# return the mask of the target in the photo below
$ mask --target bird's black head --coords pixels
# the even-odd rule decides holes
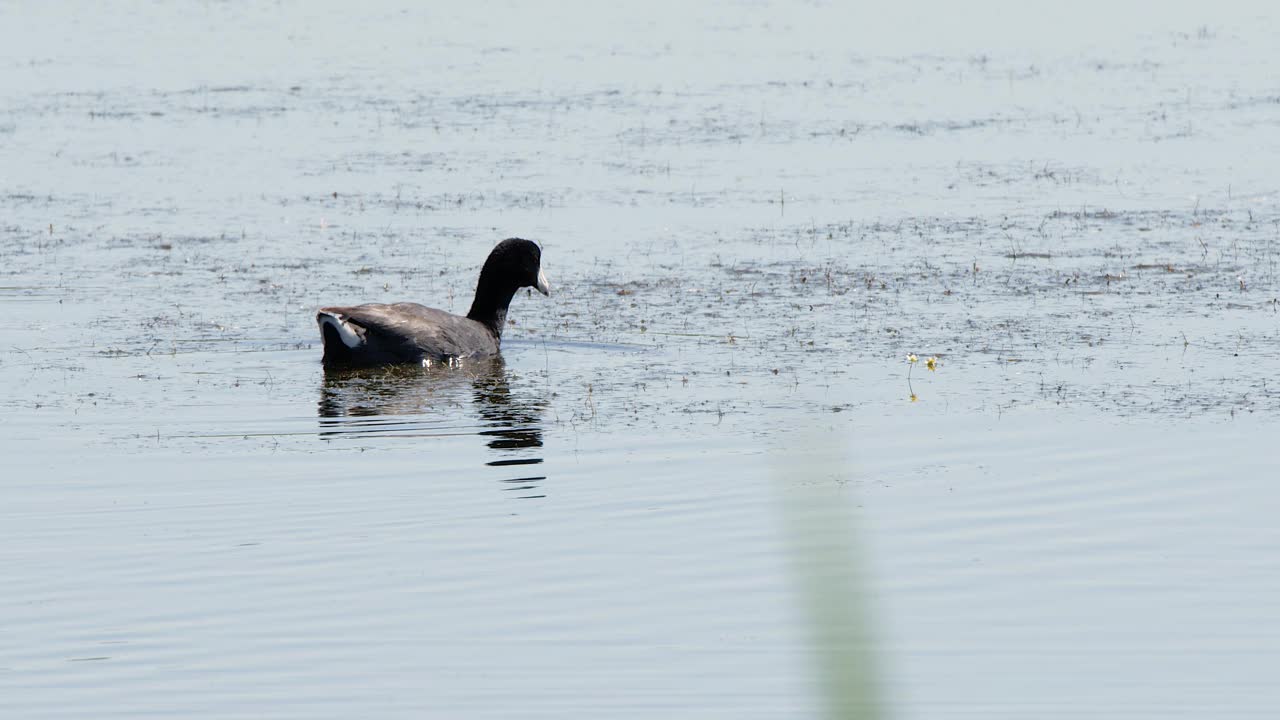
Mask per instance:
[[[532,287],[545,295],[549,295],[550,286],[541,268],[541,248],[532,241],[520,238],[510,238],[500,242],[491,252],[481,271],[480,286],[491,285],[496,290],[517,290],[523,287]]]
[[[473,304],[467,316],[489,327],[496,337],[500,338],[510,302],[516,291],[524,287],[532,287],[549,296],[550,286],[541,268],[541,248],[529,239],[509,238],[495,246],[482,267]]]

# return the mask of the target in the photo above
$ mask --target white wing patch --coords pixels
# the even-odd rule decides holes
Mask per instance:
[[[339,313],[320,312],[317,316],[317,320],[323,331],[323,326],[327,324],[333,328],[348,348],[355,348],[365,344],[364,330],[349,322]]]

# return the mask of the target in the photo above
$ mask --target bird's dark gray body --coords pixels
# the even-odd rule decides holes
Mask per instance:
[[[482,267],[473,303],[467,315],[461,316],[410,302],[325,307],[316,312],[324,346],[323,363],[329,367],[361,367],[407,363],[422,364],[498,355],[510,301],[521,287],[534,287],[544,294],[549,294],[549,285],[541,269],[541,248],[531,241],[511,237],[494,248]]]
[[[496,355],[500,348],[500,338],[479,321],[415,303],[401,302],[392,304],[366,304],[349,307],[326,307],[317,313],[324,338],[324,363],[331,365],[361,366],[399,363],[446,362],[455,359]],[[349,344],[351,334],[362,341],[353,347]]]

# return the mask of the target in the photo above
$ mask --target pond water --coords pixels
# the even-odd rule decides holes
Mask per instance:
[[[18,2],[0,7],[0,457],[0,717],[372,717],[1268,717],[1280,702],[1280,572],[1274,437],[1280,426],[1280,187],[1280,93],[1270,7],[1162,9],[1159,17],[1102,3],[1047,11],[931,4],[858,12],[820,3],[728,3],[617,8],[480,4],[465,9],[285,2],[256,6],[204,2],[120,8]],[[538,239],[554,293],[516,297],[501,360],[434,369],[323,373],[313,310],[323,304],[408,300],[464,312],[488,248],[515,235]]]

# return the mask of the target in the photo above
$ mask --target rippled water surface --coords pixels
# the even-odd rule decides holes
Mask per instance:
[[[1269,717],[1280,701],[1272,670],[1280,660],[1274,433],[1280,428],[1280,186],[1280,105],[1273,11],[1267,5],[1132,12],[1111,5],[1031,10],[937,6],[858,12],[820,3],[444,8],[309,3],[76,6],[17,3],[0,7],[0,493],[0,717],[52,717]],[[322,373],[312,311],[321,304],[408,300],[462,312],[489,247],[513,234],[540,240],[554,294],[516,297],[500,360],[447,369]]]

